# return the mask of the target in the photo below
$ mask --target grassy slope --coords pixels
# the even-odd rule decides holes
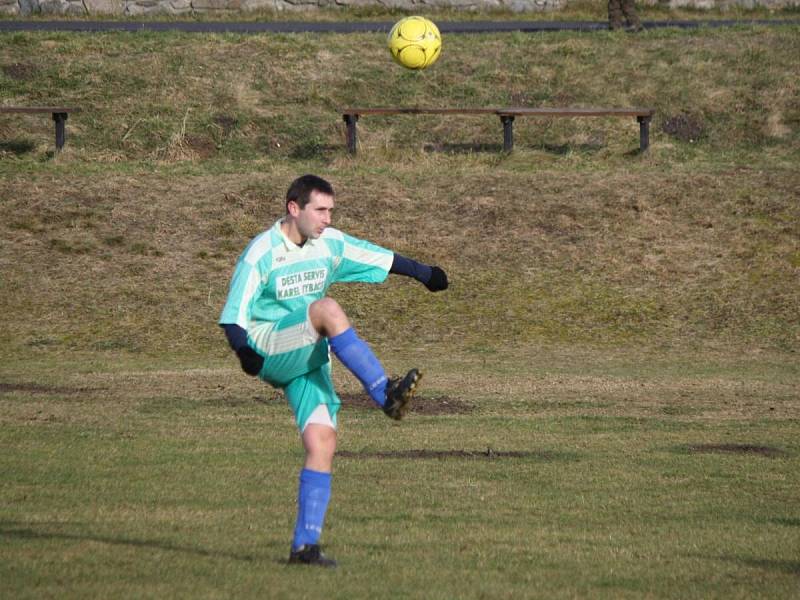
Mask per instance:
[[[92,344],[147,350],[171,340],[182,350],[217,344],[217,334],[207,326],[221,305],[232,261],[249,237],[278,215],[285,185],[297,172],[315,170],[333,179],[341,193],[340,226],[411,255],[445,264],[455,277],[449,298],[422,298],[420,307],[433,340],[449,332],[492,345],[515,333],[522,340],[704,339],[796,349],[798,238],[797,170],[798,129],[796,27],[643,35],[452,36],[438,66],[428,73],[406,73],[388,63],[377,36],[247,36],[15,34],[4,38],[5,87],[6,103],[76,103],[87,111],[70,119],[67,152],[44,164],[51,133],[43,117],[6,117],[0,123],[7,150],[3,162],[4,307],[6,349],[35,344],[75,348]],[[361,125],[361,154],[355,161],[345,156],[338,108],[349,104],[441,105],[644,105],[656,107],[652,151],[635,157],[637,124],[621,120],[517,120],[517,151],[508,158],[498,154],[500,127],[494,118],[365,118]],[[402,330],[417,320],[401,310],[418,290],[402,281],[373,296],[350,290],[340,292],[370,328],[389,318]],[[659,131],[667,119],[684,113],[701,123],[699,140],[683,142]],[[175,289],[152,288],[152,278],[175,278]],[[492,326],[500,320],[513,329],[498,338]],[[47,313],[46,329],[33,319]],[[452,309],[463,318],[446,318]],[[498,302],[475,301],[488,295]]]
[[[1,97],[6,104],[62,101],[88,109],[70,119],[67,150],[51,159],[51,126],[44,117],[0,117],[0,383],[3,448],[0,578],[14,596],[313,596],[322,588],[328,597],[526,597],[786,597],[796,589],[798,506],[798,221],[798,30],[790,27],[629,35],[451,36],[435,69],[417,75],[392,66],[378,36],[7,35],[0,38]],[[235,257],[249,238],[280,214],[281,197],[292,176],[311,170],[330,177],[340,191],[338,226],[408,254],[446,265],[454,284],[446,295],[428,295],[412,282],[393,280],[383,287],[343,286],[334,291],[392,371],[423,362],[428,398],[449,398],[473,407],[468,415],[424,416],[395,428],[374,412],[350,406],[345,414],[335,496],[325,536],[344,565],[338,574],[309,573],[302,581],[283,568],[300,449],[281,397],[238,374],[214,324]],[[516,152],[500,156],[500,126],[494,119],[364,118],[359,156],[346,157],[338,108],[346,104],[653,105],[658,111],[648,155],[635,155],[637,124],[620,120],[516,121]],[[518,458],[399,460],[408,449],[482,451],[521,452]],[[661,132],[666,119],[686,113],[704,126],[698,139],[686,142]],[[693,452],[702,444],[769,446],[778,454]],[[336,370],[340,390],[355,393],[354,380]]]

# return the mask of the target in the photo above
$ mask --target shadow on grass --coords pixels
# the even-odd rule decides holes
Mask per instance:
[[[772,571],[776,571],[793,575],[800,575],[800,560],[765,559],[730,556],[719,556],[717,557],[705,557],[749,567],[757,568]]]
[[[20,522],[1,522],[0,527],[0,538],[12,538],[28,540],[50,540],[91,541],[113,545],[155,549],[192,554],[205,557],[226,558],[243,561],[252,561],[256,558],[250,555],[208,550],[201,548],[178,545],[163,541],[104,536],[88,534],[76,534],[43,530],[38,530],[32,527],[30,523]]]
[[[538,147],[543,151],[552,154],[562,156],[570,154],[574,152],[590,153],[600,151],[605,145],[596,143],[572,144],[551,144],[545,143]]]
[[[0,153],[6,152],[14,154],[19,156],[31,152],[35,149],[35,145],[29,141],[23,140],[13,140],[15,141],[0,142]]]
[[[787,454],[784,450],[775,447],[747,444],[728,444],[702,444],[690,445],[687,448],[690,453],[703,454],[721,454],[744,455],[752,455],[761,456],[769,458],[783,457]]]
[[[644,150],[644,151],[639,147],[638,147],[629,151],[624,154],[627,157],[635,157],[642,156],[648,151]]]
[[[425,152],[432,153],[462,154],[483,153],[503,153],[503,146],[499,144],[465,143],[433,143],[427,144],[423,147]]]

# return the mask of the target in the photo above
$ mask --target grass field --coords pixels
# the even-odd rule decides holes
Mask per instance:
[[[800,193],[799,27],[791,26],[624,33],[447,36],[441,61],[427,73],[407,73],[391,63],[380,35],[3,34],[0,38],[0,100],[5,104],[71,104],[85,110],[69,118],[67,148],[54,157],[49,117],[0,116],[0,597],[487,598],[534,597],[791,598],[800,590]],[[282,394],[242,375],[216,324],[236,256],[250,238],[280,215],[286,185],[304,171],[331,178],[339,195],[337,227],[447,269],[452,289],[432,296],[414,282],[392,278],[383,286],[336,286],[332,292],[393,373],[417,364],[426,373],[417,408],[399,425],[369,407],[353,378],[336,364],[335,377],[345,404],[324,545],[341,563],[337,572],[298,571],[285,565],[295,513],[296,480],[303,454]],[[517,120],[514,153],[503,155],[500,124],[493,118],[369,117],[361,121],[359,155],[347,156],[339,107],[354,105],[655,106],[650,151],[640,155],[634,120]]]

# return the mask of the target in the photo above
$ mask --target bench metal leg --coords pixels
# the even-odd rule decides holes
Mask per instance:
[[[648,116],[644,117],[640,115],[637,119],[640,126],[640,151],[643,152],[647,150],[649,146],[649,125],[652,118]]]
[[[510,152],[513,148],[513,128],[514,116],[501,116],[500,118],[503,125],[503,148],[505,152]]]
[[[344,114],[343,118],[347,126],[347,146],[350,154],[356,154],[357,142],[357,122],[360,115],[354,114]]]
[[[57,151],[62,149],[65,143],[66,132],[65,129],[65,123],[69,113],[57,112],[59,113],[52,113],[52,117],[55,123],[55,143]]]

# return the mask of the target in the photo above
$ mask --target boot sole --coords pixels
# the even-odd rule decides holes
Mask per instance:
[[[403,394],[402,394],[398,411],[399,416],[398,420],[403,418],[409,409],[409,404],[416,392],[417,387],[422,377],[422,373],[416,370],[416,374],[413,380]]]

